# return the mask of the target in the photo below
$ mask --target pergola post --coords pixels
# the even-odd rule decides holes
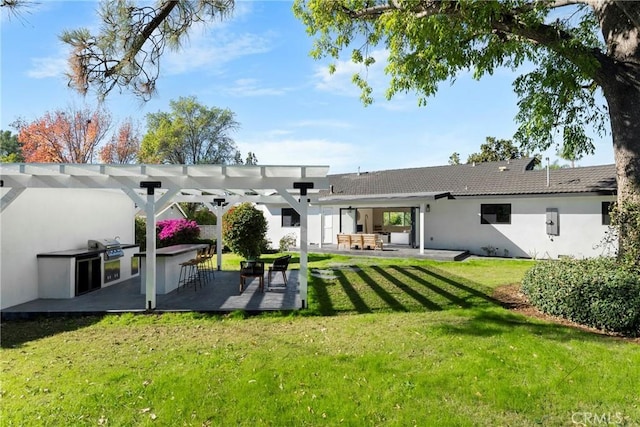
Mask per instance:
[[[424,254],[425,242],[426,220],[426,214],[425,216],[426,208],[426,203],[422,202],[419,208],[419,215],[420,233],[419,240],[420,244],[419,251],[420,255]]]
[[[156,229],[155,206],[155,188],[160,188],[161,184],[159,181],[142,181],[139,186],[147,189],[147,200],[145,205],[146,221],[146,272],[145,292],[146,310],[152,310],[156,308]]]
[[[313,187],[313,183],[305,182],[294,182],[293,187],[300,190],[300,198],[298,206],[300,218],[300,223],[301,227],[300,232],[300,265],[299,286],[299,290],[301,302],[301,308],[307,308],[308,292],[308,207],[307,190]]]
[[[221,272],[222,256],[222,218],[225,211],[223,207],[225,200],[224,198],[214,198],[215,207],[216,215],[216,243],[217,265],[217,270]]]

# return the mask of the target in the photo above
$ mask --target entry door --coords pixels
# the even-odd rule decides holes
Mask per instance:
[[[323,243],[329,244],[333,242],[333,233],[334,235],[333,228],[333,208],[322,208],[322,215],[324,219],[324,226]]]
[[[357,222],[356,213],[356,208],[344,208],[340,210],[340,232],[348,234],[356,233],[356,226]]]

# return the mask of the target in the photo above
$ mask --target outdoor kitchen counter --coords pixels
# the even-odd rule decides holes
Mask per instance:
[[[208,248],[209,244],[182,244],[156,249],[156,294],[167,294],[177,288],[179,279],[181,264],[192,259],[196,258],[198,250]],[[146,252],[142,252],[134,255],[140,258],[141,262],[141,273],[140,290],[142,294],[146,294]]]
[[[106,249],[84,248],[71,249],[37,254],[38,276],[38,298],[73,298],[84,293],[122,282],[138,274],[138,259],[132,260],[133,253],[139,251],[139,245],[133,244],[123,244],[119,247],[124,251],[124,256],[109,260],[105,258]]]
[[[71,249],[67,250],[36,254],[38,258],[43,257],[65,257],[69,258],[81,256],[91,255],[95,255],[106,252],[104,249],[94,249],[81,248],[77,249]],[[138,247],[138,245],[132,244],[122,244],[121,247],[123,249],[127,249],[131,248]]]
[[[206,248],[210,245],[207,244],[180,244],[156,249],[156,257],[161,257],[174,256],[182,254],[186,252],[191,252]],[[140,252],[142,253],[135,254],[135,256],[142,257],[146,257],[146,252]]]

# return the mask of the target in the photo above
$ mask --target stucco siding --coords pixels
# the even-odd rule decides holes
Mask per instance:
[[[487,248],[492,248],[498,256],[542,258],[556,258],[565,255],[581,258],[601,255],[611,248],[601,247],[608,227],[602,224],[601,205],[602,201],[614,201],[613,196],[567,196],[563,197],[540,197],[484,198],[440,200],[430,204],[430,212],[426,213],[425,247],[436,249],[465,249],[475,254],[488,255]],[[481,204],[502,204],[511,203],[511,224],[481,224],[480,216]],[[559,236],[549,236],[546,231],[546,208],[557,208],[559,215]]]
[[[118,237],[122,243],[134,243],[134,203],[121,191],[72,189],[26,189],[0,214],[0,271],[1,307],[5,308],[38,298],[38,273],[37,254],[86,247],[89,239]]]

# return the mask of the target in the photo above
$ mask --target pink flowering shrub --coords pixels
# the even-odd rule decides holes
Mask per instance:
[[[157,221],[158,239],[158,247],[164,247],[177,244],[192,243],[196,242],[198,240],[200,233],[200,229],[198,225],[195,221],[184,219],[168,219],[168,220]]]

